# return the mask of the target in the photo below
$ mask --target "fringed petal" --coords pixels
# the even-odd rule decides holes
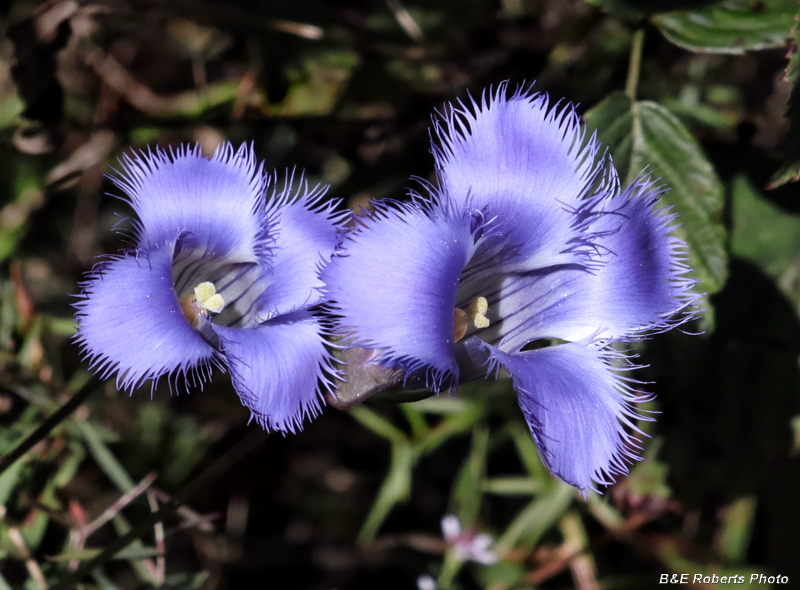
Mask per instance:
[[[609,208],[599,216],[591,228],[600,236],[597,242],[599,264],[592,270],[568,265],[520,275],[508,275],[492,288],[487,299],[496,306],[499,322],[485,334],[486,340],[497,344],[504,350],[515,350],[538,338],[552,337],[573,341],[597,336],[609,339],[632,339],[668,329],[695,317],[693,305],[698,296],[689,291],[695,282],[685,276],[689,269],[686,264],[685,244],[671,234],[673,217],[657,206],[657,200],[663,191],[638,178],[623,194],[609,201]]]
[[[82,285],[83,291],[76,305],[76,317],[79,327],[75,339],[90,362],[90,367],[104,378],[117,372],[117,386],[124,390],[131,390],[148,380],[168,375],[171,379],[185,375],[190,384],[201,384],[208,379],[216,353],[190,325],[182,312],[172,287],[171,257],[173,245],[165,245],[156,250],[144,251],[110,259],[99,264]]]
[[[597,164],[598,143],[594,137],[587,138],[572,105],[550,107],[548,95],[519,90],[507,98],[507,84],[503,83],[493,92],[484,93],[479,103],[470,97],[471,105],[448,106],[433,128],[439,145],[433,145],[440,191],[463,208],[475,208],[502,226],[504,240],[513,245],[516,262],[528,268],[580,262],[591,254],[591,236],[587,231],[592,209],[618,186],[615,170]]]
[[[380,350],[376,363],[412,372],[424,371],[427,385],[437,390],[456,381],[458,373],[454,352],[454,320],[456,293],[461,273],[480,241],[472,219],[440,205],[427,209],[415,204],[382,204],[367,217],[359,220],[357,226],[347,237],[338,253],[321,274],[332,311],[336,316],[337,331],[340,336],[353,339],[347,343]]]
[[[243,404],[251,410],[253,419],[263,428],[287,433],[301,430],[306,419],[314,419],[320,412],[323,404],[322,391],[331,387],[331,379],[335,372],[319,324],[309,313],[300,312],[280,317],[250,329],[239,329],[214,326],[230,370],[234,386]]]
[[[323,200],[327,187],[319,186],[309,189],[307,182],[301,179],[296,190],[292,190],[293,178],[287,175],[284,189],[279,192],[275,189],[268,204],[268,215],[276,220],[273,229],[276,242],[271,271],[273,278],[263,298],[264,307],[261,311],[262,321],[284,313],[306,308],[321,303],[322,297],[320,290],[323,285],[318,276],[320,267],[329,261],[340,240],[341,229],[350,215],[335,210],[340,200]],[[277,184],[278,178],[272,181]]]
[[[153,153],[143,153],[122,159],[123,170],[112,179],[126,194],[139,219],[134,222],[140,247],[151,247],[185,234],[191,234],[211,256],[225,259],[229,262],[256,262],[266,265],[271,245],[265,201],[265,180],[251,147],[243,145],[236,153],[228,142],[219,147],[211,160],[203,157],[199,148],[182,147],[168,153],[158,149]]]
[[[518,394],[519,404],[527,421],[543,462],[557,477],[583,491],[593,490],[595,483],[607,485],[612,483],[616,475],[627,473],[630,462],[638,459],[638,441],[625,427],[641,433],[632,420],[645,419],[633,406],[633,402],[647,399],[632,390],[627,381],[612,370],[611,365],[618,353],[582,343],[570,343],[510,355],[491,346],[493,368],[504,368],[511,376]]]

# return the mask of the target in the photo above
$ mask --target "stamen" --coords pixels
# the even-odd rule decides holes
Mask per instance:
[[[471,303],[468,312],[469,316],[476,328],[482,329],[487,327],[491,324],[485,315],[488,311],[488,302],[486,298],[482,297],[475,297]]]
[[[224,309],[224,300],[221,295],[217,293],[214,284],[210,282],[202,282],[194,289],[198,304],[201,311],[206,311],[218,314]]]
[[[180,307],[187,320],[193,328],[197,327],[199,316],[208,318],[210,313],[218,314],[223,311],[225,303],[223,297],[217,293],[214,284],[206,281],[197,285],[194,289],[194,294],[187,295],[179,300]]]
[[[454,342],[459,342],[465,335],[471,323],[475,328],[482,329],[489,327],[490,323],[489,319],[485,315],[488,311],[488,302],[486,298],[482,297],[475,297],[471,302],[466,312],[459,308],[455,308],[454,325]]]

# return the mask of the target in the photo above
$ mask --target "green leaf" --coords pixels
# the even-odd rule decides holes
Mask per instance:
[[[100,590],[121,590],[120,587],[113,583],[113,581],[107,576],[98,568],[94,570],[91,574],[98,586]]]
[[[376,412],[362,405],[353,407],[349,411],[350,415],[368,429],[379,436],[388,440],[394,444],[401,444],[407,442],[407,437],[404,433],[385,418]]]
[[[584,115],[588,126],[597,130],[599,139],[609,148],[622,181],[627,184],[645,169],[654,179],[658,179],[670,189],[661,199],[661,203],[673,207],[679,218],[675,234],[688,244],[689,261],[700,284],[697,290],[712,293],[719,291],[727,278],[727,255],[725,249],[725,230],[721,221],[724,202],[724,188],[697,141],[678,119],[663,106],[649,101],[633,102],[624,94],[619,92],[611,95]]]
[[[356,52],[328,50],[323,53],[307,57],[299,67],[289,68],[286,75],[291,85],[283,99],[279,104],[263,106],[272,116],[294,116],[327,115],[333,110],[353,72],[361,60]]]
[[[736,500],[723,509],[720,516],[720,529],[716,532],[717,544],[717,552],[723,559],[726,564],[742,563],[746,561],[748,547],[749,547],[756,514],[757,500],[756,495],[749,495]]]
[[[665,500],[671,498],[672,492],[667,482],[668,467],[665,463],[656,459],[663,444],[663,438],[657,437],[649,445],[644,454],[644,460],[635,464],[631,469],[628,477],[622,484],[631,495],[638,498],[653,497]]]
[[[734,178],[731,185],[733,222],[732,227],[731,252],[754,263],[769,276],[776,280],[778,286],[790,299],[800,306],[800,270],[797,265],[800,255],[800,216],[792,215],[781,210],[763,197],[746,177],[740,175]]]
[[[5,505],[11,495],[19,480],[23,470],[26,466],[26,461],[18,460],[8,468],[0,477],[0,505]]]
[[[13,172],[9,171],[13,182],[12,189],[14,196],[13,200],[0,209],[0,261],[3,261],[14,253],[20,240],[24,237],[28,227],[28,221],[33,212],[42,206],[44,202],[44,196],[41,171],[28,159],[20,158],[9,161],[9,165],[13,167]]]
[[[795,17],[795,26],[793,30],[793,44],[789,51],[790,60],[785,73],[784,79],[793,85],[787,116],[790,122],[786,148],[787,152],[783,166],[772,176],[767,186],[768,190],[790,182],[797,182],[800,178],[800,89],[798,85],[800,80],[800,37],[800,10]]]
[[[154,547],[133,547],[129,546],[122,549],[114,555],[113,559],[118,560],[140,560],[163,555]],[[72,551],[49,557],[48,560],[55,562],[65,562],[73,560],[88,560],[93,558],[100,554],[102,550],[92,548],[79,551]]]
[[[415,443],[419,448],[421,453],[429,453],[437,448],[453,435],[465,432],[471,428],[481,417],[484,413],[484,406],[476,402],[472,402],[466,406],[465,411],[455,414],[450,414],[436,426],[427,430],[421,438]]]
[[[121,492],[126,492],[132,489],[135,485],[135,483],[121,464],[108,448],[103,440],[102,436],[97,428],[88,422],[83,420],[76,420],[75,422],[83,435],[85,441],[90,452],[98,465],[106,475],[117,487]]]
[[[598,7],[608,13],[623,19],[632,20],[639,20],[644,18],[650,14],[693,8],[718,2],[720,0],[587,0],[588,3]]]
[[[397,503],[407,500],[410,494],[413,470],[422,456],[435,450],[452,436],[467,431],[484,414],[483,405],[474,401],[465,405],[462,412],[448,415],[436,427],[429,427],[410,438],[380,415],[362,405],[353,407],[349,410],[352,416],[373,432],[391,442],[391,462],[389,471],[359,535],[359,541],[363,544],[372,540],[387,516]],[[419,414],[418,408],[411,412],[406,412],[407,417]],[[418,423],[417,428],[423,427]]]
[[[389,513],[397,503],[407,500],[410,495],[413,469],[420,456],[410,444],[406,443],[392,444],[391,462],[389,471],[384,482],[359,534],[359,542],[364,544],[372,541]]]
[[[519,590],[530,588],[519,584],[524,578],[527,573],[527,569],[522,564],[506,561],[502,561],[495,564],[478,569],[478,574],[483,588],[505,588],[512,587]]]
[[[557,521],[570,505],[578,491],[573,487],[561,482],[554,482],[548,492],[543,494],[529,503],[508,527],[502,536],[493,547],[494,551],[501,557],[513,548],[522,546],[528,549],[533,549],[543,534]]]
[[[542,483],[529,477],[508,476],[510,477],[498,477],[485,480],[482,486],[483,492],[501,495],[508,495],[517,496],[534,495],[540,491],[543,487]]]
[[[790,31],[793,25],[793,17],[797,10],[797,0],[769,0],[765,1],[739,0],[727,0],[727,1],[700,9],[682,11],[655,16],[652,20],[670,41],[690,51],[707,53],[742,54],[749,50],[758,50],[783,46],[790,35]]]
[[[757,264],[764,272],[773,278],[779,278],[781,274],[794,265],[800,253],[800,216],[788,214],[763,197],[745,176],[739,175],[732,180],[732,197],[733,223],[731,241],[731,252]]]

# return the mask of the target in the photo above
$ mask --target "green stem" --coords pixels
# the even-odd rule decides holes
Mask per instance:
[[[463,560],[457,558],[452,550],[448,550],[445,555],[445,557],[440,574],[437,580],[437,585],[440,590],[451,590],[453,586],[453,582],[456,576],[459,572],[464,564]]]
[[[0,475],[4,472],[39,442],[47,437],[51,431],[81,405],[96,388],[100,383],[99,379],[92,377],[72,398],[46,419],[14,449],[0,460]]]
[[[152,529],[155,524],[162,521],[174,513],[194,494],[208,484],[220,477],[242,458],[266,439],[268,435],[259,429],[251,433],[226,452],[188,484],[178,492],[157,512],[151,513],[126,534],[109,543],[100,554],[84,563],[79,569],[63,578],[55,585],[50,590],[70,590],[86,576],[112,558],[122,549]]]
[[[644,37],[644,29],[638,29],[634,34],[630,57],[628,74],[625,89],[625,94],[629,97],[631,101],[635,103],[636,99],[637,89],[640,75],[642,52]]]

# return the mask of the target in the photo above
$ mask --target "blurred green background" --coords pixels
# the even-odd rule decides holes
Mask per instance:
[[[413,589],[428,574],[443,588],[576,588],[580,590],[657,587],[662,574],[744,575],[737,587],[770,587],[750,581],[753,574],[788,576],[788,587],[800,587],[800,196],[800,103],[797,90],[797,1],[581,0],[268,0],[52,0],[44,2],[0,1],[0,313],[0,455],[6,455],[77,390],[89,399],[0,476],[0,590],[64,588],[79,580],[86,589]],[[672,188],[663,200],[677,210],[707,311],[700,322],[635,346],[647,368],[636,374],[658,398],[642,409],[659,412],[643,443],[645,460],[601,495],[584,497],[550,477],[540,463],[508,379],[463,385],[456,399],[433,398],[413,404],[371,404],[343,412],[330,408],[297,436],[257,439],[227,376],[219,373],[203,391],[170,391],[166,383],[128,395],[92,380],[69,338],[75,332],[71,304],[96,256],[128,247],[115,225],[130,212],[104,175],[126,150],[197,142],[210,154],[221,141],[251,142],[269,169],[299,168],[356,211],[378,198],[404,198],[412,176],[434,180],[428,130],[433,111],[503,81],[530,83],[556,100],[571,101],[608,147],[624,180],[647,168]],[[457,514],[464,530],[490,533],[500,562],[493,565],[462,563],[439,529],[444,514]],[[120,549],[110,544],[165,506],[170,512]]]

